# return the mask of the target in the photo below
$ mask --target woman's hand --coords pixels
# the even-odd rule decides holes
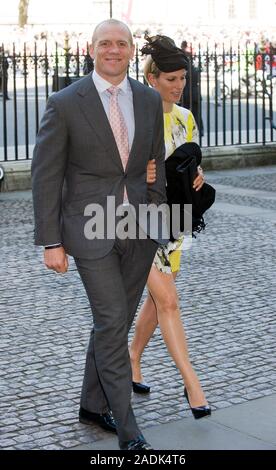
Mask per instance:
[[[199,165],[197,168],[198,174],[193,183],[193,188],[197,191],[199,191],[202,187],[205,181],[205,179],[203,171],[201,167]]]
[[[150,159],[147,165],[147,183],[150,184],[155,183],[156,179],[156,166],[155,159],[152,159],[151,161]]]

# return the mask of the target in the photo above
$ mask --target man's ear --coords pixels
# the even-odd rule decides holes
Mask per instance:
[[[133,59],[135,54],[135,47],[134,43],[131,47],[131,59]]]
[[[94,50],[94,48],[92,44],[91,44],[89,48],[89,53],[92,59],[95,59]]]

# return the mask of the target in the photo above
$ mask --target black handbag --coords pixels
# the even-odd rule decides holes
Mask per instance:
[[[212,205],[215,201],[215,197],[216,193],[215,189],[208,183],[204,183],[201,189],[197,192],[193,187],[193,182],[197,175],[197,168],[198,164],[195,156],[190,156],[182,163],[176,167],[176,170],[180,176],[183,185],[183,189],[185,192],[185,204],[192,204],[193,232],[199,232],[205,228],[205,224],[204,220],[203,215]]]
[[[180,217],[180,230],[184,231],[184,204],[192,204],[192,232],[199,232],[205,228],[205,224],[203,215],[212,205],[215,201],[216,190],[208,183],[204,183],[201,189],[197,192],[193,187],[193,182],[197,175],[197,167],[200,165],[202,157],[200,147],[194,143],[185,143],[178,148],[166,161],[167,194],[168,204],[181,204]]]

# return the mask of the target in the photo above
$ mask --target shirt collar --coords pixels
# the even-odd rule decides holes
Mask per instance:
[[[99,94],[103,93],[104,92],[113,85],[98,74],[95,69],[94,69],[92,73],[92,78],[96,88]],[[128,87],[128,82],[127,77],[126,75],[122,82],[117,85],[117,89],[118,87],[123,93],[127,93]]]

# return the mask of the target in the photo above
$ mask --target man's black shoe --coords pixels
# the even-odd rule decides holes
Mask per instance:
[[[142,451],[149,450],[153,450],[153,448],[147,443],[142,435],[141,435],[136,438],[136,439],[128,441],[126,441],[120,444],[120,449],[123,450],[135,450],[133,451],[142,450]]]
[[[81,407],[80,406],[79,415],[79,420],[82,424],[86,424],[90,425],[93,424],[97,424],[102,428],[107,431],[115,433],[117,433],[115,421],[110,411],[109,411],[105,413],[101,414],[90,412]]]

